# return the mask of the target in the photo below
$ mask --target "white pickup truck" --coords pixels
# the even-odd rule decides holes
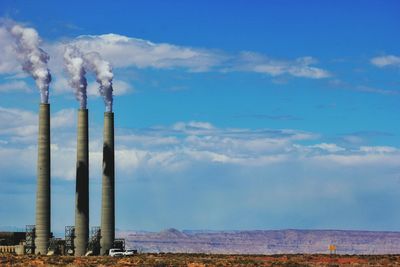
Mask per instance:
[[[114,248],[109,250],[109,256],[115,257],[132,256],[136,254],[137,254],[137,250],[130,250],[132,249],[124,250],[126,251],[116,248]]]
[[[123,257],[124,255],[124,251],[120,249],[114,248],[112,249],[110,249],[109,252],[109,256],[114,257]]]

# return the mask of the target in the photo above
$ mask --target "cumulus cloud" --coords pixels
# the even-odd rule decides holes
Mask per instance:
[[[89,35],[81,36],[72,41],[77,47],[86,52],[96,51],[100,53],[105,59],[109,61],[117,68],[134,66],[140,68],[145,68],[149,67],[158,68],[173,68],[180,67],[187,68],[192,71],[203,71],[215,66],[221,60],[221,56],[217,53],[207,50],[162,43],[157,44],[149,41],[116,34],[106,34],[102,35]]]
[[[323,69],[313,66],[313,65],[317,63],[316,59],[312,57],[301,57],[291,61],[289,60],[282,60],[272,59],[260,54],[252,52],[242,52],[239,57],[235,59],[235,62],[232,67],[228,67],[225,71],[246,71],[262,73],[270,75],[270,76],[289,75],[296,77],[299,77],[317,79],[326,78],[332,76],[329,72]]]
[[[400,58],[399,56],[391,55],[384,55],[386,56],[381,56],[375,57],[370,60],[371,64],[381,68],[383,67],[390,66],[400,66]]]

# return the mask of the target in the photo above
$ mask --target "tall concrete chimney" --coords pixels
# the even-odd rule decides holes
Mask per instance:
[[[38,144],[37,180],[36,210],[36,234],[35,243],[36,247],[35,252],[37,254],[46,255],[48,250],[50,234],[50,218],[51,214],[50,209],[51,209],[50,194],[50,105],[41,103],[39,110],[39,121]]]
[[[104,134],[103,155],[103,166],[102,189],[102,199],[101,222],[101,238],[100,242],[101,248],[100,254],[102,255],[106,254],[109,249],[112,248],[115,236],[115,194],[114,177],[115,173],[114,166],[114,112],[104,112],[104,129],[103,136]]]
[[[77,141],[77,156],[76,175],[75,216],[75,235],[76,237],[74,241],[75,247],[75,255],[80,256],[85,255],[88,243],[89,233],[89,156],[88,133],[88,109],[79,109],[78,112]]]

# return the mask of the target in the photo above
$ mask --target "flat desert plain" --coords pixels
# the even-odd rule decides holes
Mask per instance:
[[[0,266],[153,266],[158,267],[177,266],[194,267],[217,266],[289,266],[293,267],[300,266],[378,266],[400,266],[400,255],[339,255],[305,254],[275,255],[227,255],[205,254],[182,254],[166,253],[164,254],[140,254],[130,257],[118,258],[94,256],[88,257],[56,256],[28,256],[0,255]]]

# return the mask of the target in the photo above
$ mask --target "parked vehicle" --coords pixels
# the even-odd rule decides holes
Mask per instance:
[[[109,252],[109,256],[114,257],[123,257],[124,255],[123,251],[124,253],[124,251],[120,249],[112,248],[114,249],[110,249]]]

